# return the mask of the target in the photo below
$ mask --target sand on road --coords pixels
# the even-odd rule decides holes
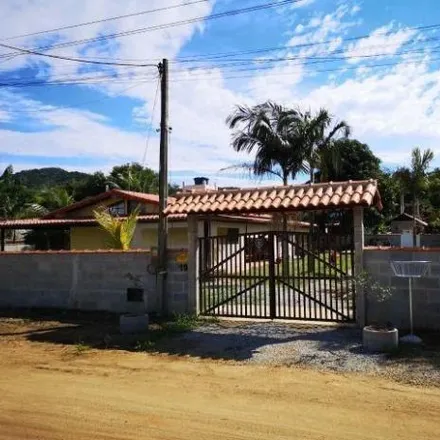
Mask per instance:
[[[0,439],[82,440],[99,439],[236,439],[367,440],[419,440],[440,438],[440,389],[411,387],[382,379],[353,375],[340,375],[287,367],[269,367],[116,351],[94,350],[83,352],[75,351],[74,347],[0,337]]]

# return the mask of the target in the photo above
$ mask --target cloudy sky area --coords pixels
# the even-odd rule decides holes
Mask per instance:
[[[170,124],[172,128],[169,165],[172,181],[187,182],[195,175],[206,175],[219,185],[252,183],[244,173],[220,172],[222,168],[244,161],[230,146],[230,133],[224,121],[236,104],[254,104],[271,99],[286,105],[315,109],[326,107],[339,119],[344,119],[353,127],[353,137],[368,144],[388,168],[407,163],[412,146],[431,147],[437,155],[435,165],[440,167],[440,56],[440,11],[436,0],[371,0],[358,1],[306,0],[287,3],[269,9],[216,18],[216,14],[263,4],[271,0],[150,0],[146,1],[92,0],[9,0],[0,2],[0,44],[43,51],[47,54],[123,63],[156,64],[164,57],[170,60]],[[87,171],[108,170],[115,164],[144,160],[147,166],[158,169],[159,143],[158,132],[159,104],[154,105],[158,81],[156,67],[96,66],[25,54],[0,46],[0,170],[11,162],[16,170],[47,166],[56,166]],[[10,37],[169,6],[166,10],[52,32],[16,38]],[[104,36],[134,30],[133,34],[111,39]],[[201,18],[182,25],[168,26],[191,18]],[[161,29],[145,29],[163,24],[167,26]]]

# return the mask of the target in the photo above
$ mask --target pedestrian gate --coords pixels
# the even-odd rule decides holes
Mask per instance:
[[[355,297],[353,275],[353,235],[315,234],[277,231],[272,232],[237,234],[203,238],[199,239],[199,310],[202,315],[233,317],[333,321],[355,321]]]

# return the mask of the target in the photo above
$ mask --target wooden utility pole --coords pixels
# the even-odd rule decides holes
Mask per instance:
[[[159,73],[161,77],[161,111],[160,134],[160,152],[159,175],[159,215],[158,238],[158,263],[157,282],[158,292],[161,299],[162,313],[165,317],[168,313],[168,303],[166,283],[167,283],[167,248],[168,228],[167,219],[164,212],[167,206],[168,190],[168,136],[169,130],[168,113],[168,59],[163,59],[159,66]]]

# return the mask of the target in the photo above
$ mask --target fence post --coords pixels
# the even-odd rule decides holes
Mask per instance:
[[[192,215],[188,215],[188,313],[200,313],[199,300],[199,251],[198,230],[198,221],[196,216]]]
[[[276,290],[275,269],[275,251],[274,247],[275,243],[274,237],[275,233],[270,231],[269,236],[269,298],[270,314],[270,318],[273,319],[276,317]]]
[[[363,207],[355,207],[353,210],[353,228],[354,250],[354,276],[356,277],[360,275],[363,271],[364,236]],[[362,328],[365,324],[365,296],[363,290],[360,286],[355,286],[355,313],[356,323]]]

